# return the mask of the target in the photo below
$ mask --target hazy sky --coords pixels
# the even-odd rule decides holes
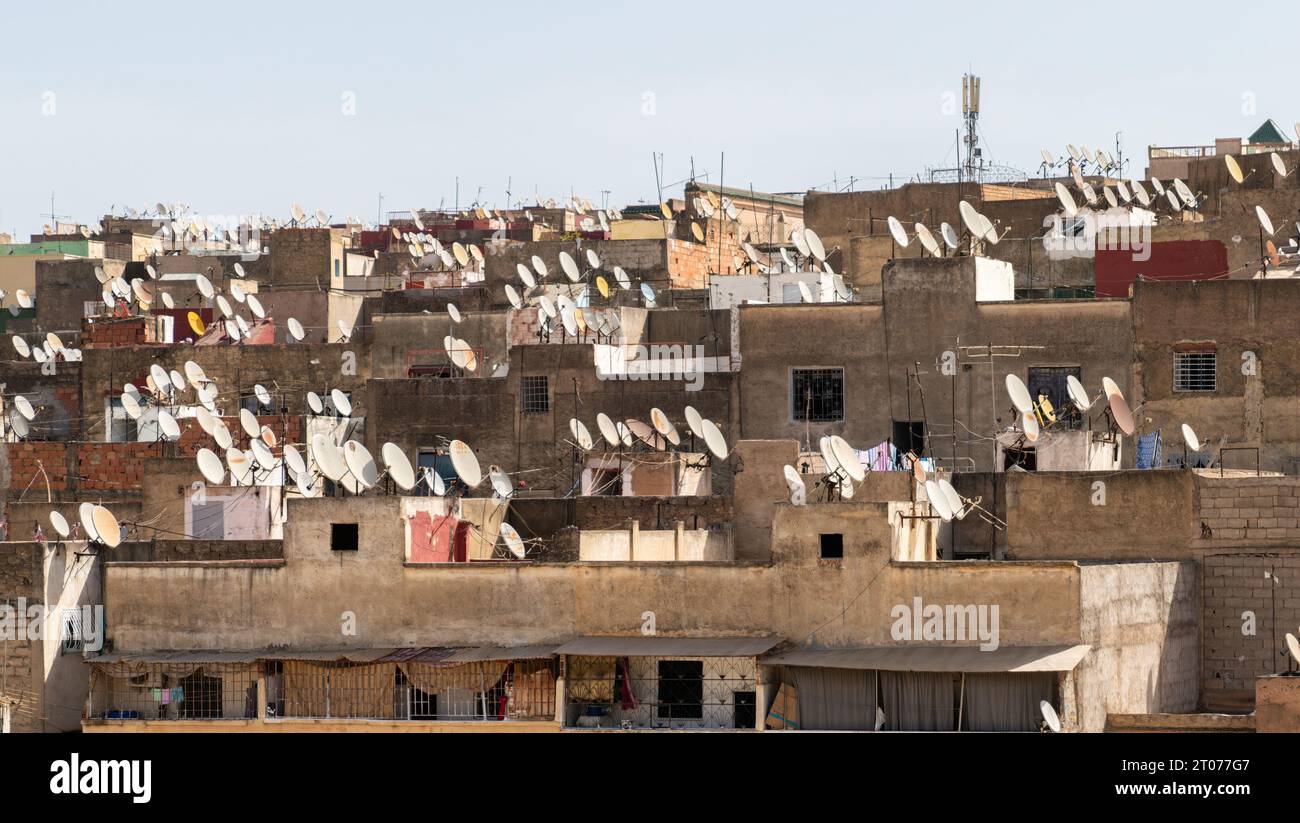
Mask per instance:
[[[1268,116],[1290,130],[1298,114],[1286,49],[1261,42],[1266,26],[1259,15],[1208,3],[988,3],[983,13],[966,3],[659,2],[264,3],[178,4],[138,12],[121,3],[10,3],[2,14],[6,34],[0,53],[0,227],[24,238],[45,222],[52,188],[58,213],[86,223],[113,205],[181,201],[208,216],[257,212],[284,216],[295,199],[307,209],[375,218],[382,191],[385,211],[452,203],[460,176],[460,204],[505,205],[507,180],[518,195],[567,196],[571,189],[599,204],[603,189],[615,205],[656,199],[652,152],[665,155],[664,183],[680,184],[694,165],[716,183],[725,150],[725,183],[772,191],[804,190],[858,177],[861,189],[955,162],[955,131],[960,125],[960,77],[970,68],[983,79],[982,124],[987,159],[1034,172],[1042,145],[1061,155],[1067,142],[1112,150],[1119,130],[1132,177],[1143,172],[1147,144],[1210,144],[1215,137],[1246,136]]]

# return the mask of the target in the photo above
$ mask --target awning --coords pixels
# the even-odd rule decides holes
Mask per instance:
[[[444,662],[457,664],[471,662],[536,659],[553,657],[558,647],[555,643],[550,644],[506,647],[487,646],[456,649]]]
[[[1090,649],[1089,644],[1077,645],[1029,646],[999,646],[996,650],[983,651],[977,646],[894,646],[847,649],[795,649],[778,653],[761,659],[760,664],[893,671],[936,672],[1023,672],[1070,671],[1076,667]]]
[[[299,650],[293,649],[264,651],[257,654],[257,659],[272,660],[289,660],[319,662],[373,663],[392,655],[393,648],[383,648],[381,649],[320,650]]]
[[[192,651],[116,652],[85,657],[84,662],[91,664],[142,663],[242,663],[253,662],[262,658],[262,654],[258,652]]]
[[[696,638],[639,636],[588,636],[576,638],[554,650],[556,654],[584,656],[641,656],[664,657],[753,657],[767,652],[780,642],[780,637],[742,637]]]

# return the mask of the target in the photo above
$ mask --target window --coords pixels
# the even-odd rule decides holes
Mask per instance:
[[[703,719],[703,661],[660,660],[658,664],[658,717],[662,719]]]
[[[549,412],[549,379],[547,375],[521,376],[520,390],[521,394],[521,411],[525,414],[544,414]]]
[[[592,475],[591,496],[622,496],[623,492],[622,485],[622,472],[616,468],[611,469],[594,469]]]
[[[1212,392],[1217,390],[1217,353],[1213,351],[1183,351],[1174,353],[1174,392]]]
[[[892,428],[893,443],[900,452],[911,452],[919,456],[926,456],[926,437],[924,421],[902,421],[894,420]]]
[[[734,708],[733,727],[739,729],[752,729],[756,728],[757,717],[756,712],[756,692],[752,691],[733,691]]]
[[[1029,367],[1027,375],[1027,387],[1031,397],[1037,405],[1040,396],[1046,397],[1057,420],[1063,422],[1070,428],[1077,428],[1082,420],[1082,416],[1068,395],[1068,377],[1081,378],[1081,367]]]
[[[331,550],[336,551],[358,551],[359,535],[358,523],[331,523]]]
[[[183,696],[181,703],[181,718],[218,719],[222,717],[222,681],[220,677],[211,677],[203,675],[200,670],[180,680]]]
[[[83,625],[83,611],[77,607],[65,607],[62,611],[62,626],[61,649],[62,654],[81,652],[85,646],[86,629]]]
[[[791,393],[792,419],[796,421],[821,422],[838,422],[844,419],[843,389],[844,377],[843,368],[825,369],[793,369],[792,374]]]
[[[107,431],[107,442],[134,442],[137,438],[137,421],[129,416],[123,406],[119,395],[110,399],[109,404]]]
[[[842,534],[836,533],[832,534],[820,534],[820,557],[823,559],[842,559],[844,555],[843,552],[843,539]]]

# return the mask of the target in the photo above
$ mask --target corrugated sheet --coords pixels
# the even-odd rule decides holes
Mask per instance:
[[[555,644],[536,645],[507,647],[492,647],[488,646],[457,649],[445,660],[449,663],[461,663],[487,661],[516,660],[548,658],[554,655],[559,647]]]
[[[847,649],[795,649],[762,658],[760,664],[815,667],[924,672],[1032,672],[1073,670],[1091,648],[1086,645],[1028,646],[1001,646],[995,650],[982,651],[976,646],[900,646]]]
[[[112,653],[87,657],[84,662],[95,664],[136,663],[183,663],[192,662],[215,663],[234,663],[251,662],[261,659],[264,655],[258,652],[196,651],[171,651],[164,652]]]
[[[554,652],[558,654],[589,656],[616,656],[747,657],[760,655],[774,647],[781,639],[774,637],[743,637],[691,638],[648,636],[590,636],[580,637],[560,646]]]

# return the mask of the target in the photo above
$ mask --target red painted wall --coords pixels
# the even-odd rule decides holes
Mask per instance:
[[[1149,245],[1149,259],[1136,261],[1134,250],[1098,249],[1095,256],[1095,271],[1096,293],[1097,297],[1127,297],[1131,285],[1139,275],[1150,280],[1183,280],[1206,279],[1224,275],[1228,269],[1226,247],[1219,241],[1158,241]]]

